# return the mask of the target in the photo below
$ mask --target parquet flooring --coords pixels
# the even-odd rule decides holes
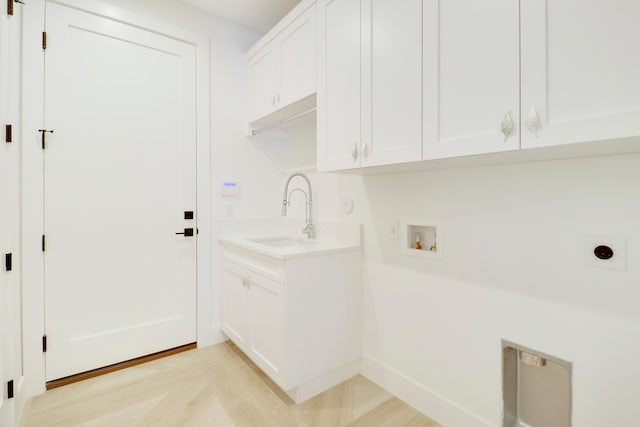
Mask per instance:
[[[384,426],[395,427],[441,427],[362,376],[357,376],[301,404],[294,403],[233,345],[227,342],[210,347],[190,351],[55,389],[34,398],[28,403],[20,427],[125,427],[130,426],[171,427],[368,427]]]

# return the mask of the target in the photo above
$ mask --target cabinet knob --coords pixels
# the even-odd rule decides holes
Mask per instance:
[[[526,125],[529,131],[535,135],[536,135],[539,130],[541,126],[540,120],[536,110],[534,106],[532,106],[528,114],[526,121]]]
[[[354,162],[356,162],[358,158],[358,142],[354,143],[354,147],[352,151],[352,157]]]
[[[501,132],[503,133],[504,137],[504,142],[506,142],[508,138],[511,134],[513,131],[514,124],[512,118],[511,114],[511,110],[510,109],[504,117],[501,124]]]

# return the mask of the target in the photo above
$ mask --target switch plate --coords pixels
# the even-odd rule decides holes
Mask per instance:
[[[399,240],[399,220],[396,218],[391,221],[388,227],[388,236],[389,240]]]
[[[626,270],[626,261],[627,255],[625,238],[596,235],[584,235],[582,244],[584,253],[585,266],[617,270]],[[594,254],[594,250],[601,245],[610,247],[613,251],[613,256],[609,259],[600,259]]]

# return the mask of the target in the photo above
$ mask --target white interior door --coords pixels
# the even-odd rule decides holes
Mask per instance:
[[[184,211],[194,211],[196,203],[196,148],[195,46],[116,21],[47,1],[46,24],[48,43],[45,53],[45,126],[55,132],[47,135],[45,155],[45,314],[48,349],[46,356],[46,379],[52,380],[193,342],[196,338],[196,238],[174,234],[186,227],[195,228],[195,220],[184,219]]]
[[[24,396],[22,376],[21,302],[20,192],[20,133],[19,110],[20,94],[19,90],[20,54],[20,25],[22,9],[16,4],[13,16],[8,16],[6,8],[0,8],[0,124],[1,128],[0,151],[0,426],[9,426],[16,425],[20,409],[24,402]],[[11,124],[11,139],[7,138],[5,125]],[[9,395],[9,383],[12,384],[12,396]]]

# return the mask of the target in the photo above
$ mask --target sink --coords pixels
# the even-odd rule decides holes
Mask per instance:
[[[282,248],[299,246],[312,244],[311,242],[307,242],[300,240],[293,239],[286,237],[276,237],[274,238],[267,238],[249,239],[250,241],[272,247]]]

